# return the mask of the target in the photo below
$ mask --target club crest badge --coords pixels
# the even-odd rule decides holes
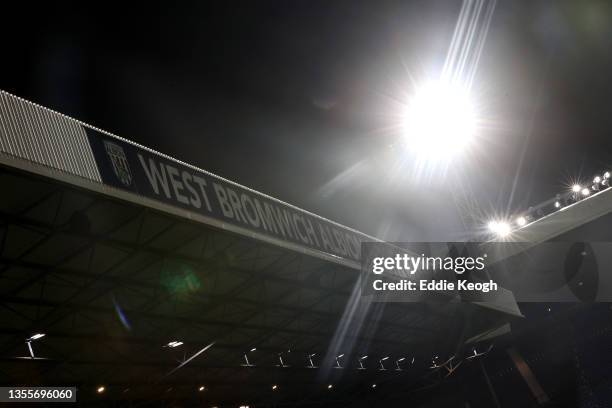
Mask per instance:
[[[128,161],[124,151],[122,147],[112,142],[108,141],[104,141],[105,150],[112,164],[114,173],[121,183],[127,187],[131,186],[132,177]]]

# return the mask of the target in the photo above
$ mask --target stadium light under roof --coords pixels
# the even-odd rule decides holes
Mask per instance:
[[[47,334],[43,333],[36,333],[27,339],[26,341],[32,341],[37,340],[45,336]]]

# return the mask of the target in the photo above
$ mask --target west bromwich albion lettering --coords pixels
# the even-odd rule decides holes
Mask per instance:
[[[179,202],[186,205],[190,205],[197,209],[202,208],[203,201],[209,213],[212,210],[206,190],[206,180],[203,178],[184,170],[180,171],[176,168],[168,164],[158,163],[150,157],[146,161],[142,154],[138,153],[138,158],[150,184],[155,194],[160,195],[160,187],[167,199],[174,199]],[[185,196],[185,190],[188,190],[189,196]],[[192,182],[197,185],[198,189],[195,188]]]
[[[109,139],[90,129],[86,129],[104,183],[190,210],[236,225],[264,233],[315,249],[339,256],[359,260],[361,250],[360,245],[364,236],[307,213],[192,168],[150,153],[146,150],[119,140]],[[105,150],[105,144],[117,145],[112,155]],[[129,173],[131,182],[127,182],[117,167]],[[124,160],[119,164],[118,159]]]
[[[307,217],[303,214],[262,201],[246,192],[239,192],[218,182],[212,182],[215,200],[224,218],[239,224],[243,224],[313,247],[355,259],[359,259],[360,249],[360,241],[354,236],[320,223],[313,217]],[[208,191],[209,184],[204,177],[174,166],[168,163],[164,163],[138,153],[137,157],[152,191],[157,195],[193,208],[197,210],[206,209],[210,214],[213,210]]]
[[[237,192],[214,181],[213,186],[216,198],[224,217],[257,228],[279,235],[286,239],[290,239],[343,256],[349,256],[359,260],[360,250],[360,242],[354,235],[344,233],[335,228],[330,229],[327,225],[322,225],[317,219],[265,202],[261,202],[257,197],[252,197],[246,192]]]

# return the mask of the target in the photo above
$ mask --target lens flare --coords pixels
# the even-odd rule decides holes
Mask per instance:
[[[409,103],[406,115],[405,142],[408,149],[415,152],[419,156],[427,158],[446,158],[454,156],[464,150],[472,141],[476,128],[476,117],[473,105],[466,90],[459,86],[447,84],[442,81],[429,83],[419,89]]]

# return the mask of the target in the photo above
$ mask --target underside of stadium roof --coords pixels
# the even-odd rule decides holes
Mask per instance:
[[[435,355],[446,358],[461,351],[461,341],[500,322],[501,314],[466,304],[373,304],[365,311],[352,292],[359,275],[356,270],[246,238],[19,171],[3,168],[0,174],[2,231],[0,253],[0,304],[1,374],[4,383],[77,385],[80,400],[98,399],[97,386],[106,386],[104,398],[139,401],[206,401],[214,405],[239,404],[309,403],[342,401],[377,384],[402,384],[407,391],[434,383],[438,376],[428,370]],[[45,338],[31,343],[35,358],[31,358],[25,339],[36,333],[46,333]],[[405,370],[395,372],[396,360],[406,357]],[[358,370],[358,358],[367,355],[366,370]],[[389,355],[385,371],[381,371],[379,360]],[[317,369],[309,368],[308,355],[317,354],[311,358]],[[339,354],[342,369],[332,368]],[[178,347],[167,347],[172,340],[184,343]],[[212,343],[211,347],[190,361],[191,357]],[[245,367],[245,352],[252,367]]]

